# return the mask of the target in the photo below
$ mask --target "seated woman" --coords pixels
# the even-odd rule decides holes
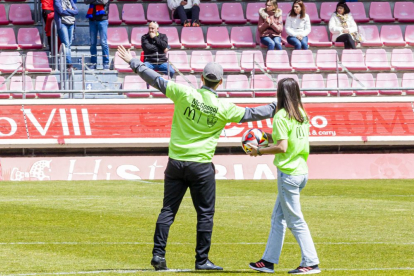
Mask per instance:
[[[281,50],[282,48],[281,34],[283,29],[282,10],[278,8],[277,0],[270,0],[266,2],[266,8],[261,8],[259,11],[260,17],[259,15],[258,30],[260,37],[261,43],[267,46],[269,51],[274,49]]]
[[[352,34],[357,33],[358,29],[356,24],[351,14],[349,8],[345,2],[338,2],[336,10],[332,15],[329,22],[329,29],[332,34],[332,42],[344,42],[344,49],[355,49],[356,47]]]
[[[286,20],[285,24],[286,32],[288,36],[287,41],[290,45],[294,46],[296,50],[304,49],[304,50],[308,49],[308,36],[311,31],[311,27],[309,15],[306,14],[306,10],[304,5],[302,1],[295,1],[293,5],[289,15]]]

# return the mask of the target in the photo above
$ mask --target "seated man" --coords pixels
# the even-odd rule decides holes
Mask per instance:
[[[173,18],[175,19],[179,19],[181,20],[181,24],[185,27],[191,27],[189,26],[198,27],[200,26],[199,19],[200,7],[199,9],[200,0],[168,0],[168,5],[169,9],[173,12]]]
[[[144,62],[147,67],[156,71],[162,72],[164,74],[168,74],[172,79],[175,72],[173,68],[167,63],[168,59],[166,54],[168,51],[168,39],[166,35],[158,32],[159,25],[155,22],[151,22],[149,25],[149,29],[148,33],[142,36],[141,41],[142,47],[144,54]]]

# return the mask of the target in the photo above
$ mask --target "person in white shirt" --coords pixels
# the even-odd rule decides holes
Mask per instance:
[[[199,5],[201,0],[168,0],[167,4],[172,13],[174,19],[181,19],[181,24],[185,27],[189,27],[191,26],[196,27],[200,27],[199,19],[200,9]]]
[[[286,19],[285,25],[287,36],[288,34],[287,41],[290,45],[294,46],[295,50],[308,49],[308,36],[311,31],[311,27],[309,15],[306,14],[306,10],[304,5],[302,1],[295,1],[290,12],[288,17]]]
[[[357,26],[350,12],[349,8],[345,2],[338,2],[336,10],[332,15],[329,22],[329,29],[332,34],[332,42],[344,42],[344,49],[355,49],[356,47],[355,42],[352,35],[358,32]]]

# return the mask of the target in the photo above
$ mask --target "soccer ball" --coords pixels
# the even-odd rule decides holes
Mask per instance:
[[[242,146],[243,150],[247,153],[251,153],[251,148],[248,144],[256,145],[257,146],[261,148],[263,147],[267,147],[268,145],[268,139],[267,135],[263,130],[259,129],[249,129],[243,134],[242,139]]]

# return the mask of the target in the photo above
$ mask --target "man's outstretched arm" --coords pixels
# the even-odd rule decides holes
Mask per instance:
[[[276,112],[277,103],[273,102],[270,104],[256,107],[252,108],[246,107],[245,109],[245,113],[243,117],[240,121],[240,123],[254,121],[258,121],[266,119],[273,118]]]
[[[162,76],[153,70],[149,68],[142,62],[137,58],[132,58],[129,48],[127,51],[123,46],[118,46],[118,56],[130,65],[131,69],[136,73],[147,83],[160,91],[164,94],[166,94],[167,85],[168,81],[162,78]]]

